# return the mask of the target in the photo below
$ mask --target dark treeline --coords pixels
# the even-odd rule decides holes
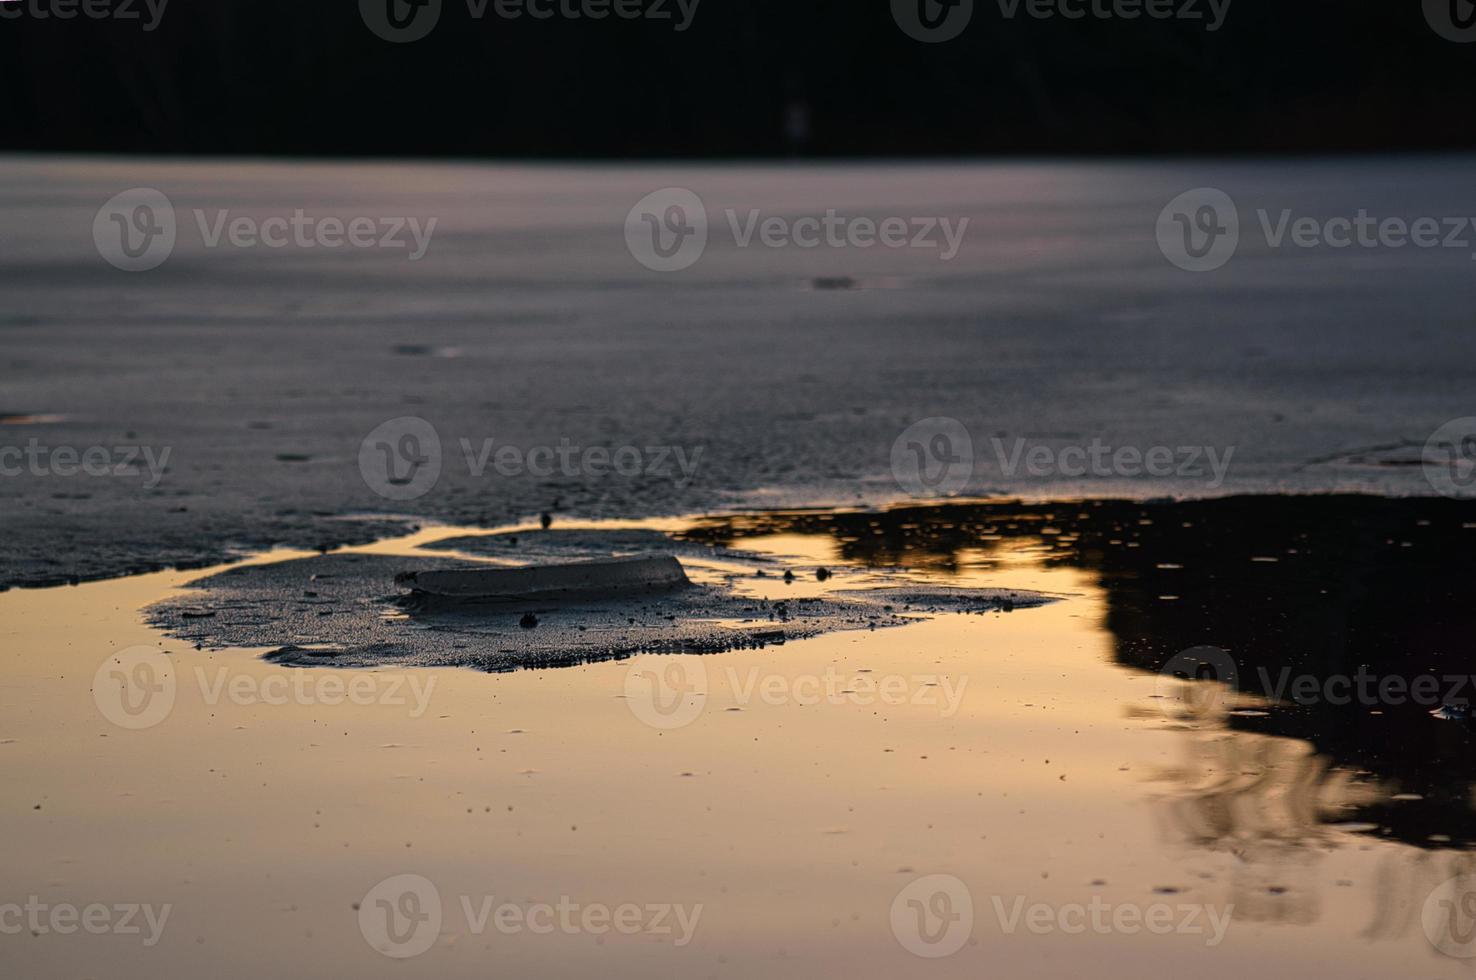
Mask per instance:
[[[1468,147],[1475,141],[1460,102],[1476,72],[1476,46],[1446,40],[1431,27],[1419,1],[1368,3],[1339,0],[1233,0],[1217,32],[1201,20],[1035,19],[1010,0],[978,0],[963,35],[944,44],[919,43],[899,29],[887,0],[701,0],[686,31],[677,31],[677,0],[661,0],[674,19],[509,19],[495,15],[496,0],[476,19],[467,0],[445,0],[431,34],[415,43],[389,43],[371,31],[356,0],[171,0],[152,31],[148,0],[17,0],[0,20],[1,149],[246,154],[537,156],[589,157],[1366,151]],[[137,19],[39,16],[70,4],[135,14]],[[1209,0],[1167,0],[1206,15]]]

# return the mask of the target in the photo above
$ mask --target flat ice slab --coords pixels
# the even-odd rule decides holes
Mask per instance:
[[[503,567],[459,558],[348,552],[231,568],[192,582],[183,593],[148,608],[150,623],[202,647],[276,647],[267,658],[279,664],[371,668],[384,665],[467,666],[492,671],[569,665],[651,652],[707,653],[772,645],[838,631],[899,627],[942,613],[1000,613],[1050,602],[1052,597],[1027,591],[993,588],[956,588],[876,575],[860,565],[835,565],[820,594],[795,594],[781,576],[786,567],[765,556],[649,532],[579,530],[528,535],[505,534],[441,540],[435,544],[469,553],[504,554],[511,546],[543,563]],[[708,573],[692,583],[672,551]],[[643,548],[644,555],[612,557],[613,550]],[[578,562],[558,561],[579,552],[597,556]],[[817,581],[812,568],[796,565],[809,581]]]
[[[457,600],[480,601],[531,599],[588,598],[638,592],[670,590],[691,584],[677,558],[666,555],[636,557],[510,568],[413,571],[396,576],[397,583],[408,584],[418,593]]]

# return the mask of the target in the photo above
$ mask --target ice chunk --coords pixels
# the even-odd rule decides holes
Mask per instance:
[[[396,582],[408,584],[417,592],[446,598],[488,600],[581,598],[622,593],[661,591],[679,588],[690,583],[677,558],[667,555],[509,568],[436,570],[410,572],[397,576]]]

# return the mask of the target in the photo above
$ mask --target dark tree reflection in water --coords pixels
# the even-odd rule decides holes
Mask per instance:
[[[1476,844],[1472,702],[1476,657],[1476,505],[1447,499],[1304,496],[1161,502],[1086,501],[1041,503],[997,502],[902,507],[882,512],[803,511],[747,514],[702,520],[686,536],[719,545],[781,534],[824,535],[833,541],[835,560],[878,568],[901,567],[950,576],[987,574],[1022,559],[1093,572],[1105,593],[1116,662],[1129,669],[1158,673],[1177,653],[1196,646],[1222,647],[1237,663],[1236,696],[1213,717],[1176,720],[1191,731],[1190,750],[1174,781],[1183,790],[1164,812],[1172,831],[1206,846],[1275,847],[1287,842],[1313,842],[1333,824],[1428,849],[1464,849]],[[1409,686],[1428,676],[1417,699]]]

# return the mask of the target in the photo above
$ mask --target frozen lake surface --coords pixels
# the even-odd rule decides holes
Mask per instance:
[[[1169,497],[1286,490],[1432,494],[1418,461],[1436,427],[1474,412],[1473,247],[1272,247],[1258,218],[1402,218],[1476,216],[1476,160],[1460,157],[1319,161],[630,166],[213,162],[17,157],[0,160],[0,445],[45,454],[0,480],[0,584],[37,584],[220,559],[247,548],[370,540],[389,530],[381,520],[343,521],[344,515],[400,514],[487,526],[539,514],[634,517],[750,506],[885,503],[907,496],[893,473],[893,444],[919,419],[955,418],[973,438],[970,495]],[[841,219],[968,222],[951,260],[941,248],[739,244],[729,220],[823,218],[829,208]],[[1167,261],[1155,236],[1161,210],[1181,193],[1201,186],[1223,189],[1239,208],[1240,248],[1222,269],[1190,273]],[[670,186],[697,193],[711,219],[706,250],[691,267],[663,274],[642,266],[626,244],[627,213],[648,194]],[[100,209],[119,192],[142,186],[165,194],[177,220],[173,253],[156,269],[126,273],[104,261],[93,236]],[[440,442],[438,479],[413,499],[388,499],[361,471],[360,448],[378,426],[407,416],[425,420]],[[382,239],[396,219],[437,220],[419,261],[408,229],[402,247],[242,247],[234,223],[268,230],[301,209],[306,220],[370,218]],[[1010,465],[1040,445],[1051,453],[1094,446],[1175,452],[1169,475]],[[120,476],[63,475],[54,453],[96,447],[138,460]],[[641,450],[626,476],[590,465],[586,449]],[[527,462],[551,461],[562,446],[575,462],[535,475],[497,464],[502,449]],[[1214,451],[1225,467],[1187,470],[1183,448]],[[377,446],[427,460],[393,426]]]

